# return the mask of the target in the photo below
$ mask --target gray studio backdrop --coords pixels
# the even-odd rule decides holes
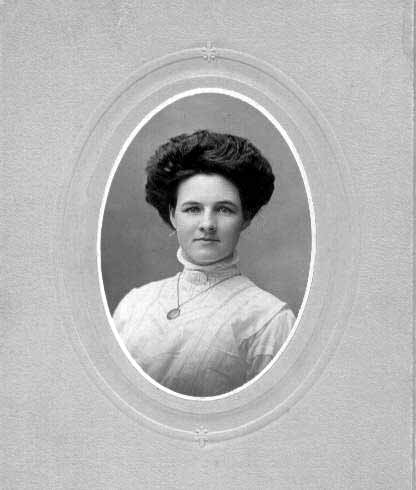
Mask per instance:
[[[263,114],[252,106],[234,97],[216,93],[202,93],[178,100],[158,113],[140,130],[127,149],[114,176],[104,212],[101,238],[102,274],[109,309],[112,313],[119,301],[131,288],[175,274],[181,268],[176,259],[177,242],[167,225],[162,222],[156,210],[146,203],[144,191],[146,162],[158,146],[177,134],[188,133],[205,128],[220,132],[228,132],[250,139],[270,162],[276,177],[275,191],[270,202],[254,219],[249,228],[242,233],[238,248],[241,261],[241,270],[260,286],[287,302],[296,314],[300,308],[307,284],[311,252],[311,225],[307,196],[299,168],[290,149],[282,136]]]

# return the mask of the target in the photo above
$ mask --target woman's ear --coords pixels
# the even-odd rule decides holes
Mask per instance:
[[[169,211],[170,221],[174,229],[176,229],[176,223],[174,215],[174,210],[170,205],[169,207]]]

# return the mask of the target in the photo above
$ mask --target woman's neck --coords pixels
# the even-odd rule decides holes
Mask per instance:
[[[181,247],[177,252],[177,260],[185,267],[182,273],[184,280],[191,280],[191,282],[210,282],[218,280],[224,277],[235,275],[239,272],[238,268],[239,258],[235,250],[232,256],[212,264],[201,265],[192,263],[185,258]]]

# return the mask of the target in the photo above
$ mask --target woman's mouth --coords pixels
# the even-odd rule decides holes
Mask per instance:
[[[204,237],[200,238],[198,238],[193,241],[213,242],[217,242],[221,241],[219,239]]]

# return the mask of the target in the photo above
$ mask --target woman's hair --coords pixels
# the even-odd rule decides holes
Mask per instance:
[[[263,205],[269,201],[274,189],[274,176],[270,165],[257,148],[245,138],[227,134],[217,133],[206,130],[199,130],[191,134],[182,134],[172,138],[166,143],[160,146],[149,160],[147,166],[146,201],[156,208],[164,221],[171,227],[169,210],[176,207],[177,189],[180,182],[196,174],[218,174],[224,177],[235,185],[239,192],[245,219],[252,219]]]

